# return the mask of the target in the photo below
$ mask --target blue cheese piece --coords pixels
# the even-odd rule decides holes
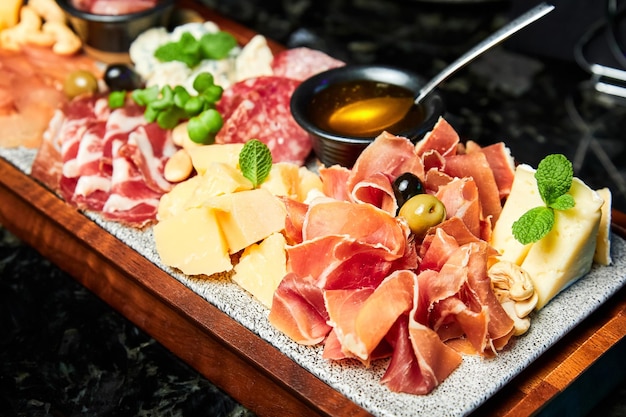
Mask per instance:
[[[147,87],[155,85],[161,87],[165,85],[175,86],[180,85],[184,86],[188,91],[193,92],[193,81],[200,72],[208,72],[212,74],[216,84],[226,89],[236,82],[244,79],[273,74],[271,66],[273,55],[263,35],[256,35],[243,47],[235,47],[226,58],[218,60],[204,60],[192,69],[182,62],[160,62],[154,55],[155,51],[162,45],[180,40],[183,33],[189,33],[197,39],[208,33],[216,33],[221,29],[214,23],[209,21],[202,23],[196,22],[188,23],[177,27],[170,33],[164,28],[156,28],[150,29],[139,35],[131,45],[129,53],[136,70],[144,79]]]
[[[255,35],[243,48],[240,54],[237,56],[235,64],[235,75],[236,81],[262,76],[268,76],[273,74],[273,70],[271,66],[273,59],[273,55],[267,44],[266,38],[261,35]]]

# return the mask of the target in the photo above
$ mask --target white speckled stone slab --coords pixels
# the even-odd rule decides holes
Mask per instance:
[[[463,416],[470,413],[500,389],[626,284],[626,242],[617,236],[612,237],[611,253],[613,265],[606,267],[594,266],[590,273],[576,282],[560,294],[538,313],[534,313],[530,330],[524,335],[514,339],[506,349],[493,359],[487,359],[474,356],[465,356],[461,365],[436,389],[427,396],[416,396],[391,392],[379,382],[387,366],[387,360],[379,361],[367,369],[353,362],[347,363],[332,362],[322,359],[322,347],[310,347],[298,345],[273,328],[267,320],[268,310],[236,284],[223,280],[218,281],[188,277],[172,270],[161,263],[154,247],[151,229],[140,231],[102,220],[97,214],[88,213],[89,218],[221,310],[280,350],[297,363],[375,416],[406,417],[418,415],[439,416]],[[0,155],[28,174],[35,154],[31,151],[0,148]]]

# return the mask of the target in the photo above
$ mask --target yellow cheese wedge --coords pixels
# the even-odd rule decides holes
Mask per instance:
[[[576,203],[575,207],[564,211],[556,210],[554,227],[545,237],[533,244],[521,265],[530,275],[539,298],[536,308],[540,309],[544,306],[557,294],[576,280],[590,271],[593,261],[602,212],[601,208],[604,202],[598,193],[588,187],[575,177],[570,192]]]
[[[240,143],[234,144],[218,144],[196,147],[188,149],[190,155],[192,160],[192,164],[198,173],[203,174],[211,163],[217,162],[224,163],[234,168],[238,168],[239,154],[244,145],[245,144]]]
[[[273,233],[282,231],[285,227],[286,209],[276,196],[264,189],[259,188],[215,197],[206,202],[206,206],[216,210],[217,218],[226,240],[230,253],[235,253],[254,243],[266,238]]]
[[[173,216],[188,208],[202,206],[209,198],[225,194],[252,189],[252,183],[247,179],[236,169],[224,163],[210,163],[203,174],[192,177],[178,184],[168,193],[162,196],[158,206],[157,219],[162,220],[168,217]]]
[[[322,193],[323,186],[321,179],[318,174],[312,171],[305,167],[299,167],[299,180],[297,192],[297,198],[299,202],[304,202],[311,193]]]
[[[270,172],[267,178],[259,187],[267,190],[275,196],[297,197],[297,192],[299,181],[299,166],[295,164],[283,162],[279,162],[272,165]]]
[[[24,2],[23,0],[3,0],[0,3],[0,31],[6,29],[10,28],[16,25],[19,21],[20,10]]]
[[[595,262],[601,265],[610,265],[612,262],[610,251],[611,247],[610,243],[611,233],[611,218],[612,196],[610,191],[607,187],[602,189],[596,190],[600,196],[604,201],[602,208],[602,216],[599,228],[594,257],[594,262]]]
[[[157,220],[161,221],[181,213],[187,208],[187,202],[203,180],[201,176],[195,176],[177,184],[167,193],[161,197],[157,210]]]
[[[512,224],[520,218],[524,213],[533,208],[544,204],[537,187],[536,179],[534,178],[535,170],[528,165],[521,164],[516,168],[515,175],[510,194],[494,227],[490,242],[492,246],[500,252],[502,260],[506,260],[514,263],[520,266],[531,245],[523,245],[515,239],[512,233]]]
[[[494,228],[491,243],[501,254],[501,259],[513,262],[521,266],[531,277],[538,299],[536,309],[541,309],[557,294],[589,271],[592,265],[595,252],[604,201],[598,193],[590,188],[577,178],[573,179],[572,187],[569,192],[575,199],[575,207],[564,211],[556,210],[554,228],[541,240],[524,246],[514,238],[511,231],[512,224],[523,214],[530,209],[544,204],[539,194],[534,176],[535,170],[527,165],[521,165],[517,167],[511,193],[504,206],[500,217]]]
[[[163,220],[156,224],[153,229],[156,248],[163,263],[175,268],[188,275],[195,275],[202,274],[209,275],[232,270],[232,264],[228,252],[228,248],[214,210],[206,208],[190,208],[174,216]]]
[[[249,292],[268,308],[271,308],[273,294],[283,278],[286,274],[286,242],[284,236],[280,233],[274,233],[258,244],[253,244],[247,247],[243,252],[238,264],[234,266],[235,273],[231,279]]]
[[[198,186],[190,197],[186,204],[187,207],[198,207],[205,204],[207,200],[213,197],[226,194],[235,193],[241,191],[253,189],[252,183],[242,175],[239,170],[225,163],[209,163],[204,173],[200,177],[202,178]]]

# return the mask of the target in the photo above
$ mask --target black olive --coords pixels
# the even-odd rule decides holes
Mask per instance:
[[[132,68],[124,64],[111,64],[107,66],[104,76],[104,80],[111,91],[131,91],[137,89],[143,88],[143,81],[140,75],[135,72]]]
[[[416,176],[410,172],[406,172],[396,178],[393,183],[393,188],[399,209],[407,201],[414,196],[425,192],[422,181]]]

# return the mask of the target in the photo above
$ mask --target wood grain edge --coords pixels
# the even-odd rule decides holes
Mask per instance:
[[[30,245],[151,336],[242,404],[260,416],[296,415],[301,416],[368,416],[368,413],[202,298],[55,196],[51,192],[0,157],[0,223],[19,238]]]
[[[560,396],[578,380],[584,372],[603,358],[611,348],[626,338],[626,288],[625,286],[575,328],[537,359],[532,365],[517,376],[500,391],[472,413],[472,416],[487,416],[510,417],[535,415]]]

